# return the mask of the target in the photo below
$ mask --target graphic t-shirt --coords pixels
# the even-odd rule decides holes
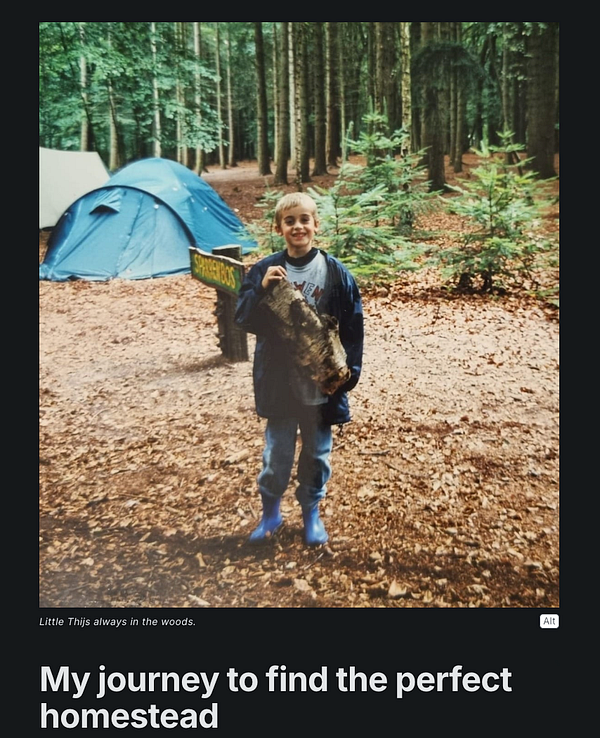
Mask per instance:
[[[288,281],[302,294],[308,303],[314,308],[325,290],[327,279],[327,267],[324,255],[314,247],[306,256],[296,259],[286,256],[286,267]],[[327,398],[310,378],[304,377],[296,368],[292,366],[292,390],[296,398],[306,405],[316,405],[325,403]]]

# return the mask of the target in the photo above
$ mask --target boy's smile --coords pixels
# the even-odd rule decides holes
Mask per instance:
[[[276,232],[284,237],[287,245],[287,249],[290,256],[297,258],[303,256],[309,252],[313,245],[314,236],[318,228],[318,223],[312,213],[302,205],[300,205],[284,211],[280,226],[276,226]]]

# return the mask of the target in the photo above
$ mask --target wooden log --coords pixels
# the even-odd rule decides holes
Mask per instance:
[[[283,279],[270,287],[261,301],[262,308],[267,311],[274,329],[279,337],[288,346],[291,358],[302,374],[311,378],[324,394],[330,395],[350,379],[350,371],[347,365],[346,353],[340,340],[338,322],[335,317],[319,313],[309,305],[300,292],[293,287],[287,280]]]
[[[225,358],[234,362],[248,361],[247,334],[234,321],[237,297],[221,290],[217,290],[216,302],[214,314],[217,318],[218,330],[218,344]],[[236,245],[217,247],[213,248],[213,255],[228,257],[241,263],[241,247]]]

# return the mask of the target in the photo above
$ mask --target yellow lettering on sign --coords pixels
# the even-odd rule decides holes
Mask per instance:
[[[223,287],[236,293],[239,288],[238,282],[240,281],[239,270],[235,265],[228,264],[216,258],[208,258],[201,254],[196,252],[192,253],[193,273],[197,278]]]

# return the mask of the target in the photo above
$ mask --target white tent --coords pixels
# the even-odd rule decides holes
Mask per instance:
[[[39,229],[54,226],[65,210],[76,200],[88,192],[104,185],[110,178],[109,174],[97,152],[61,151],[39,147]]]

